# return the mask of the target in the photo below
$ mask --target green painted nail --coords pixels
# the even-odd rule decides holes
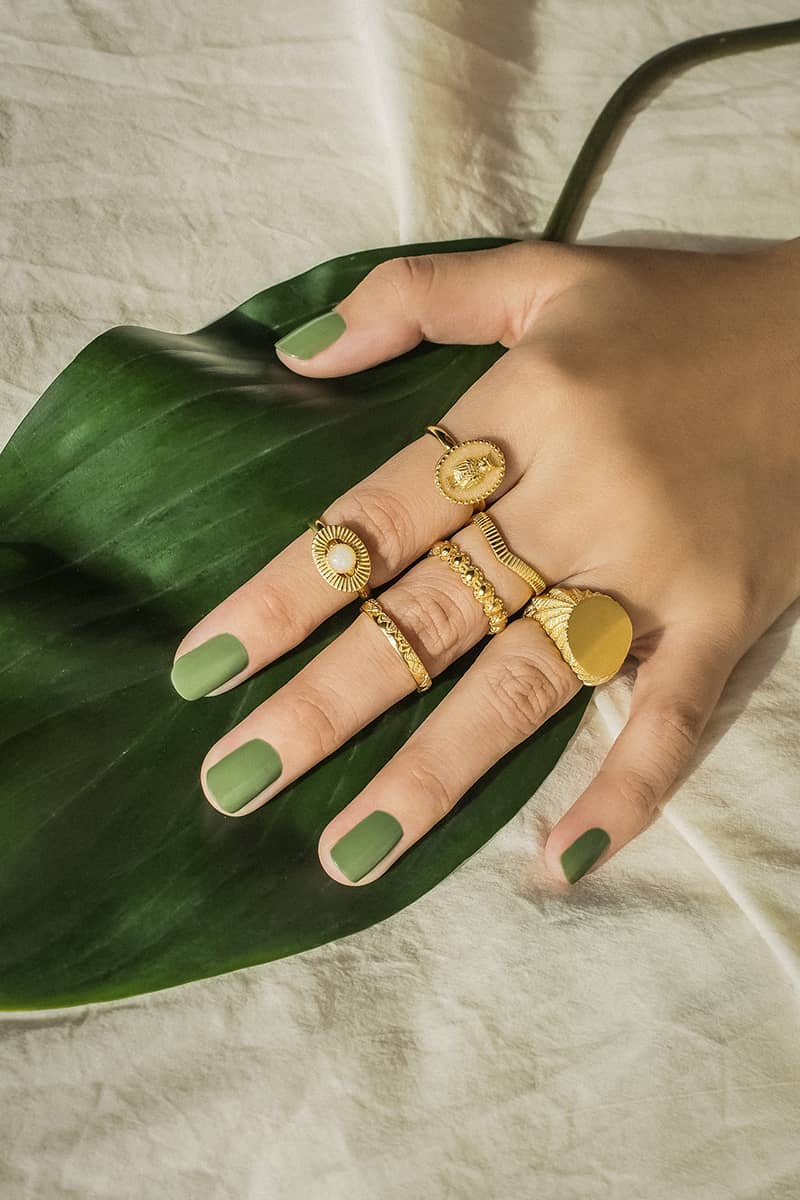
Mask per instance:
[[[561,856],[561,862],[564,873],[570,884],[576,883],[594,864],[609,846],[611,840],[607,832],[599,828],[593,828],[588,830],[577,839]]]
[[[372,869],[393,848],[403,835],[402,826],[394,816],[384,811],[376,810],[357,824],[331,847],[331,856],[344,875],[352,882],[358,881]]]
[[[287,354],[304,360],[309,359],[335,342],[346,329],[346,323],[338,312],[330,311],[314,318],[296,328],[276,343],[276,348]]]
[[[207,786],[216,802],[228,813],[236,812],[277,779],[282,772],[282,762],[275,748],[262,739],[252,739],[238,747],[209,768],[206,777]]]
[[[187,700],[193,700],[206,695],[232,678],[246,667],[249,661],[246,649],[233,634],[222,634],[212,637],[197,647],[178,658],[171,671],[171,683],[180,696]]]

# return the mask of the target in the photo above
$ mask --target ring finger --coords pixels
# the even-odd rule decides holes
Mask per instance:
[[[462,678],[372,781],[324,830],[318,844],[319,859],[326,872],[341,884],[366,885],[381,876],[394,862],[450,812],[469,788],[505,755],[530,736],[567,703],[582,685],[546,634],[535,621],[524,619],[513,622],[500,637],[493,638]]]

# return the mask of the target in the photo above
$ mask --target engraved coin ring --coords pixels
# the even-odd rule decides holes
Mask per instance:
[[[482,439],[475,439],[459,442],[440,425],[427,425],[425,431],[435,437],[444,448],[444,452],[437,461],[434,470],[434,480],[437,488],[445,498],[459,504],[482,507],[485,501],[499,486],[505,473],[505,457],[499,446],[492,442]]]

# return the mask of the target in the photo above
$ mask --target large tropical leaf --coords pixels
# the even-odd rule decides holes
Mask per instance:
[[[479,648],[455,664],[425,696],[411,695],[259,811],[242,820],[227,820],[206,803],[199,786],[198,767],[208,747],[297,671],[356,616],[354,605],[339,613],[296,649],[229,694],[188,704],[175,695],[168,678],[176,644],[191,625],[293,539],[335,497],[420,434],[506,351],[501,347],[442,347],[425,343],[404,357],[342,379],[315,381],[294,375],[274,356],[273,343],[296,325],[340,301],[377,263],[392,256],[498,247],[514,239],[486,238],[375,249],[338,258],[262,292],[196,334],[174,335],[134,327],[113,328],[90,343],[49,387],[0,455],[0,631],[5,649],[0,682],[0,1007],[40,1008],[103,1000],[156,989],[285,956],[369,926],[416,900],[486,842],[534,793],[573,735],[592,693],[586,687],[534,737],[493,768],[434,830],[368,888],[341,888],[320,869],[315,848],[322,829],[393,755],[479,652]],[[547,236],[557,237],[581,195],[589,172],[585,157],[560,202]],[[594,130],[583,155],[598,155],[625,105]]]
[[[288,329],[344,297],[378,261],[396,255],[503,244],[489,239],[467,243],[397,247],[345,256],[263,292],[205,330],[184,336],[124,327],[103,334],[82,351],[36,405],[2,455],[2,628],[7,648],[3,686],[0,932],[4,1005],[69,1004],[157,988],[302,950],[382,919],[421,895],[478,848],[525,802],[556,761],[585,708],[591,690],[581,691],[538,737],[506,759],[437,829],[370,888],[342,888],[320,869],[315,848],[322,829],[394,753],[465,668],[463,660],[422,697],[414,694],[256,813],[237,822],[209,807],[199,787],[198,766],[211,743],[289,678],[357,615],[355,605],[341,611],[303,645],[225,696],[187,704],[175,694],[168,679],[175,647],[186,629],[292,540],[333,499],[418,435],[499,357],[498,347],[421,347],[402,358],[340,380],[315,381],[295,376],[275,357],[272,343]]]

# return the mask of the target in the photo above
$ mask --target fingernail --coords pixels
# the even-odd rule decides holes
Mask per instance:
[[[376,810],[361,821],[335,843],[330,852],[333,860],[345,876],[352,882],[358,881],[378,864],[403,836],[402,826],[394,816],[384,811]]]
[[[335,342],[346,329],[346,323],[338,312],[331,310],[297,327],[275,344],[275,348],[291,356],[305,360],[312,357]]]
[[[594,864],[609,846],[611,840],[607,832],[599,828],[587,829],[561,856],[562,868],[566,877],[570,884],[576,883]]]
[[[277,779],[282,772],[282,762],[275,748],[263,739],[252,739],[233,750],[208,769],[206,776],[206,784],[214,799],[224,811],[231,813],[236,812]]]
[[[179,657],[174,664],[171,673],[171,683],[182,699],[191,700],[199,698],[230,680],[248,665],[249,659],[246,649],[235,636],[227,633],[212,637],[194,649]]]

